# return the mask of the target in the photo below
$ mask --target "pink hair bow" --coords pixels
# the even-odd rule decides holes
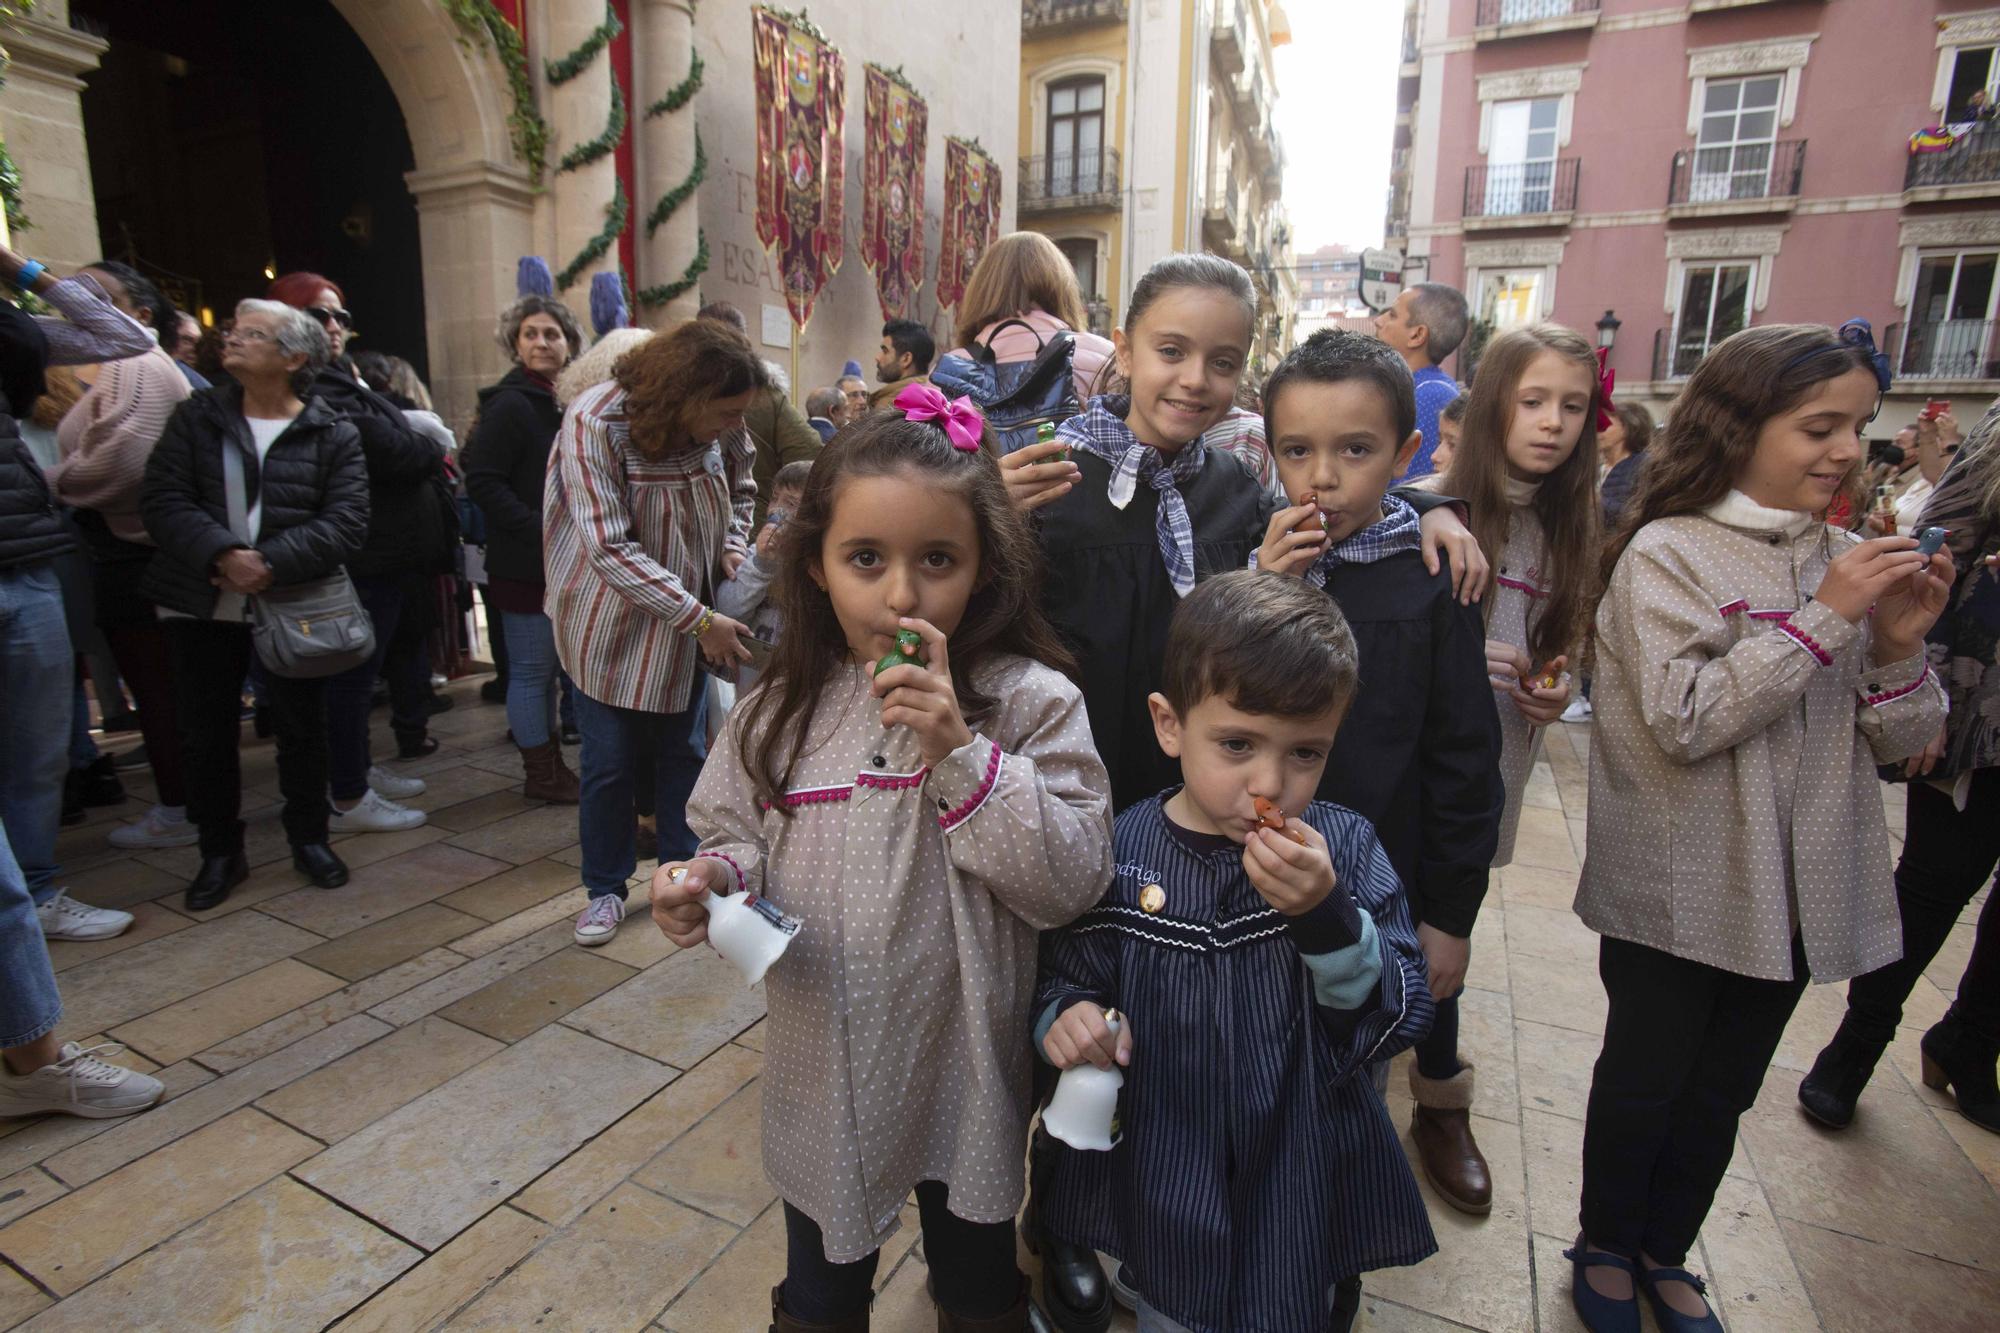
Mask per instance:
[[[1597,429],[1601,431],[1609,429],[1615,422],[1615,405],[1612,397],[1617,374],[1607,366],[1609,349],[1601,347],[1595,350],[1599,368],[1599,384],[1600,397],[1597,413]]]
[[[967,395],[948,400],[940,390],[928,383],[915,383],[904,388],[894,400],[894,406],[903,409],[907,420],[934,423],[942,427],[954,448],[968,452],[977,452],[985,426],[983,415]]]

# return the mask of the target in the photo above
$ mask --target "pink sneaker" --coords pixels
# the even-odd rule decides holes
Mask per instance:
[[[574,932],[575,943],[585,946],[596,946],[604,944],[614,937],[626,914],[624,900],[612,893],[592,899],[577,920]]]

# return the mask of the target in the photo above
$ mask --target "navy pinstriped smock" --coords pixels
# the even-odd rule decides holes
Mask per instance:
[[[1386,1109],[1364,1071],[1424,1036],[1433,1020],[1422,957],[1399,882],[1369,823],[1346,808],[1317,802],[1301,817],[1326,838],[1340,886],[1372,921],[1381,972],[1371,992],[1352,1009],[1322,1004],[1303,956],[1331,947],[1299,924],[1272,911],[1250,884],[1238,848],[1172,827],[1159,796],[1131,807],[1115,823],[1116,880],[1098,907],[1043,940],[1037,1014],[1085,999],[1130,1013],[1135,1046],[1120,1100],[1124,1139],[1110,1152],[1062,1151],[1041,1209],[1053,1233],[1117,1256],[1147,1304],[1194,1330],[1295,1332],[1325,1328],[1332,1284],[1364,1270],[1417,1263],[1437,1250],[1426,1210]],[[1164,908],[1147,914],[1139,900],[1149,884],[1165,890]]]

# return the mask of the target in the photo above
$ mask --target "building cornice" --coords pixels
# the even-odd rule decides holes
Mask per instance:
[[[15,72],[32,76],[80,92],[84,86],[79,76],[96,70],[110,44],[102,38],[69,27],[30,17],[16,20],[6,27],[5,46]]]

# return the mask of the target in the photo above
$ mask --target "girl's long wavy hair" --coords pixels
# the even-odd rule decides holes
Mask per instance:
[[[814,461],[799,505],[778,536],[778,571],[772,589],[785,626],[770,663],[744,707],[744,759],[760,798],[789,816],[780,799],[809,743],[822,697],[849,655],[848,642],[828,595],[812,578],[844,484],[852,478],[907,475],[919,484],[959,496],[971,509],[979,539],[979,578],[949,643],[951,671],[962,714],[975,727],[998,703],[975,686],[984,666],[999,654],[1019,655],[1070,674],[1075,663],[1040,609],[1041,555],[1025,519],[1009,497],[998,466],[998,448],[989,428],[977,452],[956,449],[939,426],[910,420],[894,408],[874,412],[845,427]]]
[[[1762,427],[1768,420],[1792,410],[1822,384],[1858,368],[1874,374],[1867,350],[1843,341],[1826,325],[1766,325],[1746,329],[1721,342],[1702,359],[1671,409],[1664,429],[1646,451],[1633,492],[1602,555],[1603,586],[1632,538],[1646,525],[1658,519],[1703,511],[1726,497],[1754,455]],[[1863,463],[1859,460],[1842,485],[1850,484]]]
[[[1581,637],[1595,596],[1600,535],[1597,489],[1596,412],[1601,399],[1596,358],[1590,343],[1571,329],[1550,323],[1536,323],[1498,335],[1484,349],[1470,393],[1458,447],[1439,489],[1468,503],[1471,528],[1488,560],[1499,569],[1508,538],[1512,511],[1507,495],[1507,436],[1514,423],[1518,385],[1530,362],[1549,351],[1584,368],[1593,387],[1581,435],[1569,458],[1543,479],[1533,505],[1547,544],[1538,574],[1550,592],[1530,619],[1525,650],[1538,667],[1573,649]]]
[[[696,319],[645,340],[617,361],[612,376],[626,393],[625,408],[632,444],[650,461],[687,442],[691,420],[712,401],[770,387],[771,382],[763,362],[742,332],[720,321]]]

